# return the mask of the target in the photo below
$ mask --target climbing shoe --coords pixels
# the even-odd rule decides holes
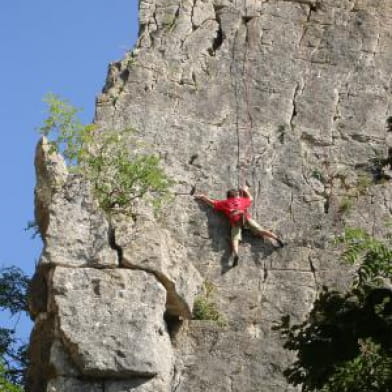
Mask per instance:
[[[284,245],[285,245],[281,239],[277,238],[276,237],[276,241],[280,248],[284,247]]]
[[[239,260],[239,256],[238,254],[234,255],[232,268],[233,267],[236,267],[238,264]]]

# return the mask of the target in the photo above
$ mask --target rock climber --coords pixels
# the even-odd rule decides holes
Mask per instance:
[[[232,189],[227,192],[226,200],[215,200],[210,198],[203,194],[199,194],[194,196],[196,200],[199,200],[214,208],[215,210],[223,212],[229,219],[231,227],[231,244],[233,259],[233,267],[238,265],[239,257],[239,243],[242,239],[242,228],[249,229],[257,236],[263,238],[268,238],[274,246],[280,247],[284,246],[283,242],[273,233],[267,230],[262,229],[258,223],[252,219],[248,211],[252,203],[253,199],[249,191],[248,185],[246,185],[242,188],[238,189]]]

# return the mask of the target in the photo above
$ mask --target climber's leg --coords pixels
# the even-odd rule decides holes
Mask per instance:
[[[273,240],[277,242],[280,247],[283,247],[283,242],[279,239],[277,235],[276,235],[272,232],[264,229],[255,221],[254,220],[249,218],[246,222],[246,227],[250,229],[254,234],[263,238],[267,237],[268,238]]]
[[[239,256],[239,243],[242,239],[242,227],[239,225],[233,225],[235,226],[231,226],[231,245],[233,257],[234,257],[233,266],[235,266],[238,264]]]

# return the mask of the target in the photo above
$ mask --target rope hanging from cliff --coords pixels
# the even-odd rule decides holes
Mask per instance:
[[[239,188],[244,182],[243,166],[241,162],[241,149],[242,145],[241,140],[240,113],[241,115],[240,90],[240,83],[244,84],[245,93],[246,114],[248,118],[247,125],[243,129],[247,130],[246,134],[247,134],[248,143],[246,143],[245,156],[246,160],[243,164],[248,165],[250,160],[252,164],[254,160],[253,133],[252,135],[253,127],[253,120],[250,109],[249,94],[249,75],[248,68],[249,36],[248,27],[245,39],[245,49],[242,64],[242,68],[241,72],[237,72],[235,67],[237,63],[237,42],[239,34],[239,30],[238,29],[234,38],[231,71],[236,104],[236,124],[237,146],[237,187]],[[242,78],[241,82],[236,76],[240,73],[242,74]],[[249,149],[251,149],[251,159],[248,158]],[[243,20],[247,23],[246,19]]]
[[[251,75],[249,71],[249,50],[250,46],[249,43],[250,37],[250,33],[248,24],[246,28],[247,30],[245,44],[245,49],[243,67],[243,75],[245,87],[245,96],[246,110],[248,119],[247,134],[248,143],[246,144],[245,157],[249,157],[247,162],[249,167],[249,161],[252,168],[253,168],[255,153],[254,155],[253,132],[253,119],[251,110],[249,92],[250,88],[249,87]]]

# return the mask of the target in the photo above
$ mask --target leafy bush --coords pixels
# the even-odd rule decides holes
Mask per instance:
[[[342,236],[337,237],[336,243],[345,244],[345,249],[342,255],[343,261],[351,265],[358,264],[357,275],[353,283],[353,289],[358,289],[365,290],[369,288],[381,286],[383,279],[392,279],[392,248],[385,242],[374,238],[363,230],[356,228],[347,228]]]
[[[325,177],[321,171],[317,169],[314,169],[311,174],[311,178],[312,177],[316,179],[322,183],[325,183],[326,181]]]
[[[392,356],[388,353],[382,350],[381,345],[375,343],[372,339],[368,338],[369,339],[359,340],[360,352],[358,356],[351,360],[341,365],[336,367],[334,373],[323,387],[321,392],[356,392],[361,391],[372,392],[391,391],[392,381]]]
[[[367,174],[362,174],[358,176],[358,178],[356,186],[356,190],[359,195],[365,195],[368,191],[369,187],[371,186],[373,182],[371,177]]]
[[[79,110],[55,95],[50,94],[44,99],[48,105],[49,115],[39,129],[40,134],[49,137],[54,150],[60,152],[65,158],[72,171],[80,174],[90,181],[102,208],[108,212],[115,208],[127,213],[131,211],[133,203],[136,199],[143,198],[149,195],[154,206],[157,210],[170,196],[169,188],[173,182],[165,174],[160,165],[160,158],[153,154],[146,154],[137,152],[138,146],[133,136],[134,130],[126,129],[118,131],[110,130],[100,130],[93,124],[83,125],[77,117]]]
[[[344,197],[339,206],[339,212],[343,214],[349,212],[351,209],[353,205],[353,204],[351,199],[347,197]]]
[[[110,211],[114,208],[119,209],[125,212],[131,211],[133,203],[136,199],[140,199],[150,195],[152,203],[156,210],[160,208],[162,203],[170,199],[169,188],[172,182],[164,173],[160,166],[160,159],[157,155],[140,154],[132,152],[128,143],[137,144],[132,138],[133,130],[128,129],[116,132],[93,133],[89,143],[89,151],[82,156],[83,171],[85,175],[91,182],[101,206],[106,211]]]
[[[200,295],[195,299],[193,311],[193,319],[200,320],[209,320],[214,321],[221,327],[228,325],[224,317],[217,308],[216,304],[210,299],[215,289],[213,285],[210,282],[206,281],[203,287],[204,295]]]
[[[383,286],[385,281],[390,282],[392,275],[392,251],[389,238],[379,241],[361,229],[347,229],[344,234],[337,239],[337,243],[345,245],[341,260],[358,268],[350,289],[344,293],[329,290],[325,287],[320,294],[307,318],[301,324],[291,325],[289,316],[285,316],[278,327],[285,341],[284,348],[297,351],[297,360],[284,373],[290,383],[296,385],[302,384],[302,391],[343,392],[390,392],[392,383],[392,289]]]

